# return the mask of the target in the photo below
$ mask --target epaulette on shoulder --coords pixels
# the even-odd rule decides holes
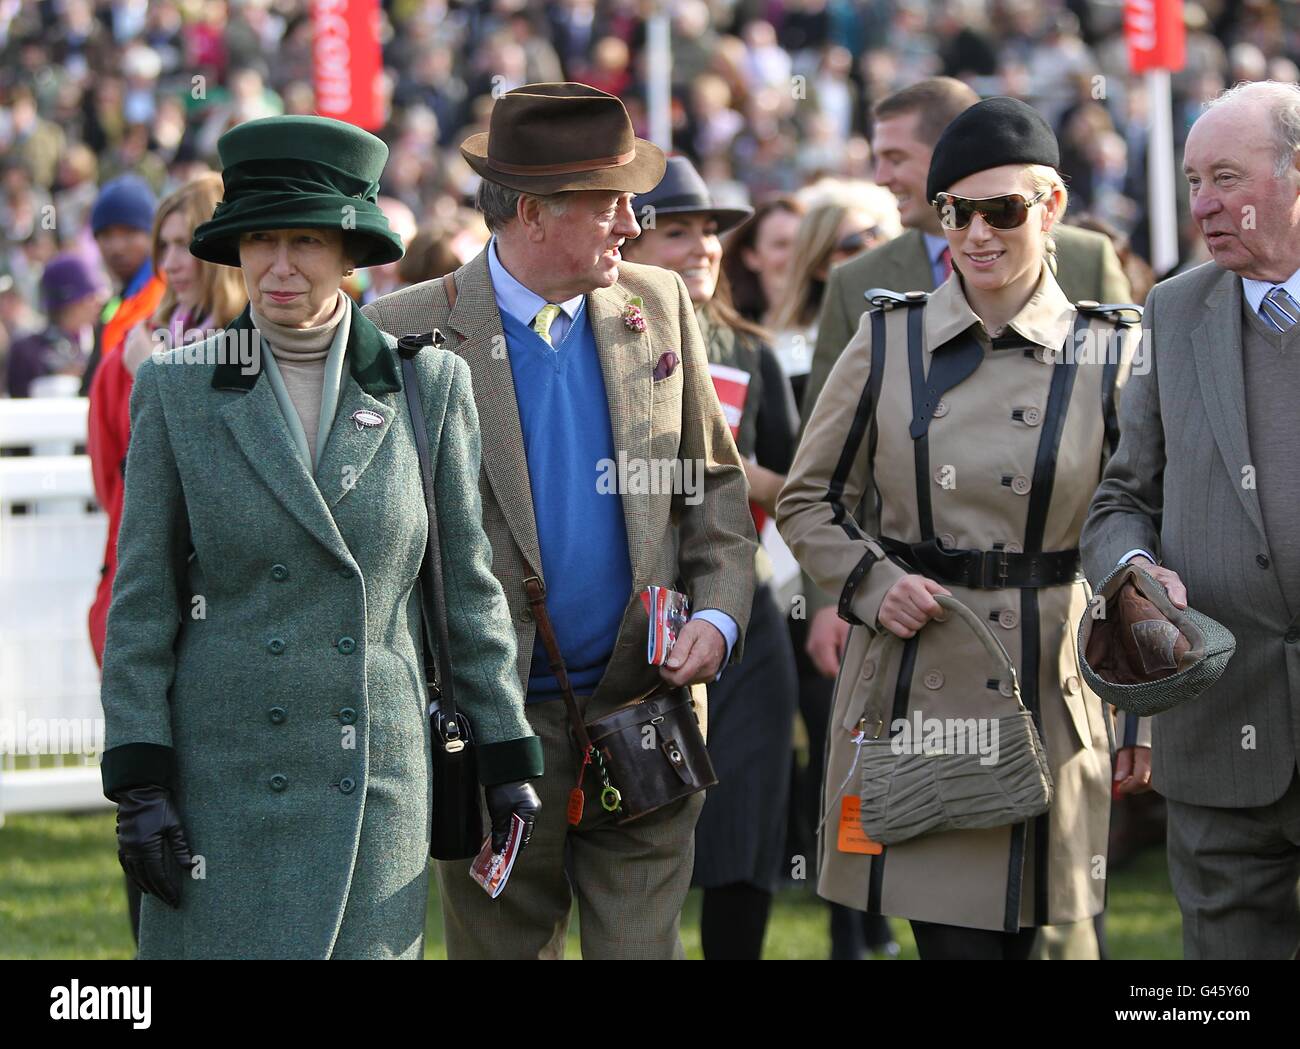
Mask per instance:
[[[1132,303],[1100,303],[1094,300],[1082,300],[1074,304],[1077,312],[1100,316],[1118,325],[1131,326],[1140,323],[1143,316],[1143,306]]]
[[[923,305],[928,300],[930,293],[926,291],[916,290],[901,293],[882,288],[871,288],[864,293],[864,297],[872,309],[883,309],[887,311],[899,306],[905,306],[909,307]]]

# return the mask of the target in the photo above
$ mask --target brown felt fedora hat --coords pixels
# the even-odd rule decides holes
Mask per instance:
[[[466,161],[484,179],[524,192],[543,195],[565,191],[594,190],[645,193],[657,186],[665,171],[666,158],[659,146],[636,137],[623,102],[614,95],[577,83],[528,84],[503,94],[493,105],[488,132],[472,135],[459,147]]]

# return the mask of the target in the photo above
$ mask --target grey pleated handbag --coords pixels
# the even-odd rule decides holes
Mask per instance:
[[[1020,823],[1045,813],[1051,804],[1054,789],[1045,749],[1031,713],[1024,706],[1013,661],[982,619],[964,604],[947,595],[936,595],[936,601],[969,625],[1010,686],[1018,711],[1000,718],[954,720],[952,733],[945,730],[937,747],[928,732],[917,738],[907,729],[892,737],[861,739],[860,820],[869,838],[883,845],[891,845],[943,830],[992,828]],[[869,700],[868,724],[885,725],[879,686]],[[978,746],[971,745],[970,721],[982,735]]]

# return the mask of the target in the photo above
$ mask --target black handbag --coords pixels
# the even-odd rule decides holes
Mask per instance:
[[[405,391],[414,432],[428,519],[428,541],[419,576],[422,629],[432,760],[432,807],[430,856],[442,860],[472,859],[480,850],[486,835],[482,812],[482,791],[478,779],[475,744],[472,727],[465,713],[456,709],[437,518],[426,425],[412,358],[426,345],[441,346],[442,336],[436,331],[427,336],[405,337],[399,341]],[[433,637],[433,624],[437,630],[436,646]]]
[[[599,719],[584,724],[545,604],[545,587],[538,575],[523,580],[527,597],[553,673],[560,685],[574,735],[583,755],[583,770],[592,763],[601,783],[601,807],[616,815],[616,822],[623,825],[690,795],[716,785],[717,779],[700,729],[689,688],[663,682]],[[570,796],[569,823],[574,826],[582,819],[581,780]]]

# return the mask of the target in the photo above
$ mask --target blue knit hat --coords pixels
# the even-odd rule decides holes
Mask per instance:
[[[66,252],[51,259],[44,268],[40,282],[44,311],[47,315],[95,293],[98,289],[90,268],[81,256]]]
[[[156,201],[153,191],[144,179],[135,174],[125,174],[110,181],[102,187],[92,209],[91,218],[92,232],[96,235],[109,226],[120,225],[151,232],[156,208]]]

